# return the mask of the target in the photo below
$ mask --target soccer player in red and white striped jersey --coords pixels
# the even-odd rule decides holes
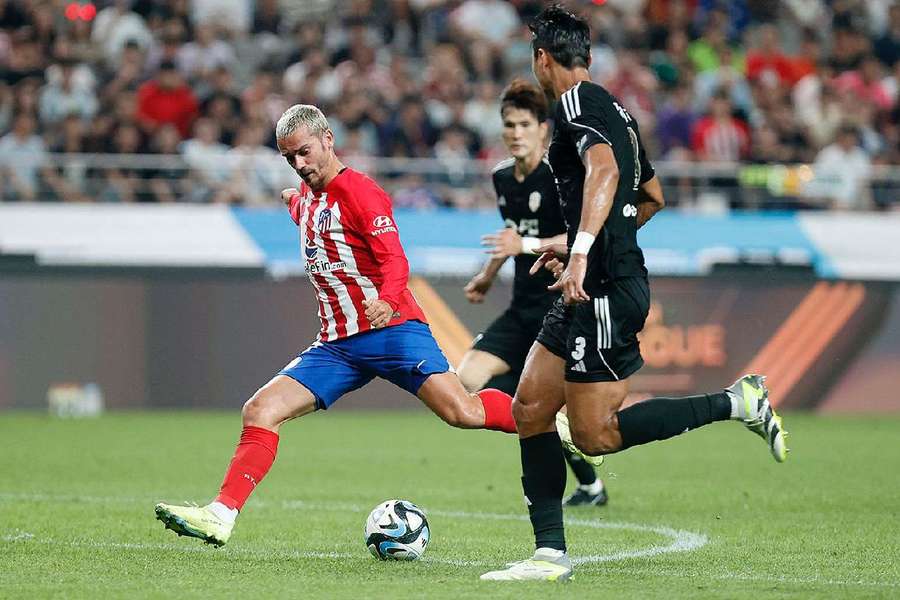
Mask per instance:
[[[311,105],[294,105],[285,112],[275,128],[280,153],[303,180],[299,188],[283,190],[282,197],[298,227],[305,268],[317,295],[321,328],[317,340],[253,395],[242,408],[243,426],[240,440],[215,501],[203,507],[156,504],[156,515],[170,530],[222,546],[229,540],[238,511],[274,463],[282,423],[329,406],[342,396],[379,376],[418,396],[434,413],[454,427],[516,432],[509,396],[492,388],[468,394],[435,342],[422,310],[407,287],[409,268],[392,212],[390,198],[372,179],[343,165],[335,154],[333,134],[322,111]]]

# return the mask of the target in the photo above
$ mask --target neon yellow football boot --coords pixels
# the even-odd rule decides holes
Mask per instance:
[[[541,580],[546,581],[566,581],[573,577],[573,568],[571,560],[565,552],[547,548],[538,548],[532,558],[508,564],[506,569],[484,573],[480,576],[480,580],[503,581]]]
[[[573,442],[570,430],[568,418],[564,412],[561,411],[556,414],[556,427],[562,443],[566,449],[575,454],[582,457],[585,461],[594,466],[598,467],[604,463],[604,455],[593,456],[582,453]]]
[[[227,522],[218,517],[207,506],[182,506],[160,503],[155,506],[156,518],[164,523],[166,528],[173,530],[175,534],[198,538],[209,544],[219,547],[224,546],[230,538],[234,524],[233,522]]]
[[[780,463],[786,461],[789,450],[786,444],[788,432],[784,429],[782,419],[772,408],[768,398],[768,390],[765,384],[765,376],[753,374],[743,376],[724,391],[732,398],[738,413],[732,418],[742,421],[748,429],[761,437],[767,444],[775,460]]]

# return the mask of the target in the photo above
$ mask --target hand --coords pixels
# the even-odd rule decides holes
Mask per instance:
[[[373,329],[381,328],[387,325],[393,317],[394,311],[390,304],[384,300],[376,299],[370,300],[364,300],[363,304],[365,308],[365,316],[369,321]]]
[[[515,256],[522,253],[522,238],[515,229],[509,228],[505,228],[494,233],[482,236],[482,245],[492,247],[485,251],[494,258],[505,258],[511,256]]]
[[[290,207],[290,199],[294,194],[299,194],[299,190],[295,188],[287,188],[281,191],[281,198],[284,204],[288,207]]]
[[[565,259],[568,255],[568,246],[563,243],[550,243],[539,247],[534,251],[541,254],[532,266],[529,271],[530,276],[536,274],[542,267],[547,269],[554,273],[554,276],[558,279],[562,270],[557,268],[563,265],[563,261],[560,259]]]
[[[554,257],[546,262],[544,265],[545,269],[552,273],[553,277],[558,280],[562,276],[565,267],[565,263],[559,259]]]
[[[483,302],[485,296],[493,283],[493,278],[488,276],[482,272],[479,272],[465,285],[464,290],[467,300],[472,303],[479,303]]]
[[[538,247],[535,251],[536,254],[542,254],[549,253],[558,258],[566,258],[569,254],[568,246],[564,243],[550,243]]]
[[[561,291],[565,304],[573,304],[590,301],[590,296],[583,290],[583,284],[586,272],[587,260],[587,256],[583,254],[575,254],[570,259],[567,265],[556,283],[547,288],[551,291]]]

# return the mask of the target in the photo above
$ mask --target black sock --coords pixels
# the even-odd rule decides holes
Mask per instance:
[[[562,507],[562,497],[565,489],[566,475],[564,456],[559,436],[556,430],[526,438],[520,439],[521,459],[523,471],[522,482],[535,537],[535,548],[543,547],[566,551]]]
[[[678,398],[656,398],[635,404],[617,413],[619,428],[622,440],[622,449],[658,440],[664,440],[715,421],[730,419],[731,401],[725,392],[718,393]]]
[[[578,480],[579,484],[584,485],[592,485],[597,479],[596,474],[593,467],[579,455],[571,452],[563,446],[563,450],[566,461]]]

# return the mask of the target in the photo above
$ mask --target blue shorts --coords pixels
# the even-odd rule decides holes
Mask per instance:
[[[343,395],[361,387],[377,376],[387,380],[415,395],[421,386],[430,375],[450,371],[449,363],[438,346],[427,324],[417,321],[408,321],[385,329],[373,330],[330,342],[317,342],[305,350],[277,374],[290,377],[303,385],[315,395],[317,408],[325,410]]]

